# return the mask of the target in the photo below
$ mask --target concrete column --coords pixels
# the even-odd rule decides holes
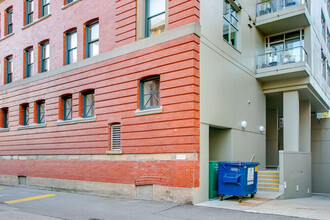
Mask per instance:
[[[311,152],[311,105],[310,101],[303,101],[305,102],[300,102],[299,112],[299,116],[300,120],[299,121],[300,125],[299,134],[299,146],[300,152],[304,152],[309,153]]]
[[[284,151],[291,151],[298,152],[299,150],[299,95],[298,91],[291,91],[289,92],[284,92],[283,95],[283,118],[284,122],[283,135],[284,147]]]
[[[210,200],[209,199],[209,126],[208,124],[200,123],[200,186],[194,193],[194,200],[193,202],[194,204],[206,201]]]

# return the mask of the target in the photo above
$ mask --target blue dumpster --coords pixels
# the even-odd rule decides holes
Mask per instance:
[[[223,196],[226,195],[239,196],[239,202],[241,202],[243,197],[249,195],[253,198],[257,190],[257,175],[259,162],[242,162],[239,161],[235,162],[218,162],[219,169],[218,184],[218,193],[220,196],[220,200],[223,200]]]

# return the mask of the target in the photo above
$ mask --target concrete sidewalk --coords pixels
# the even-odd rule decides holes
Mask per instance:
[[[249,212],[270,214],[290,216],[306,218],[318,219],[329,220],[330,218],[330,194],[314,194],[309,198],[296,199],[280,200],[272,200],[262,204],[250,210],[248,210]]]
[[[243,211],[251,213],[260,213],[267,214],[288,216],[295,217],[317,219],[330,219],[330,194],[314,194],[309,198],[295,199],[281,200],[277,199],[280,195],[280,193],[266,192],[261,191],[256,194],[255,198],[244,198],[241,204],[236,197],[228,197],[222,201],[218,199],[212,200],[198,204],[196,206],[200,206],[217,208]]]

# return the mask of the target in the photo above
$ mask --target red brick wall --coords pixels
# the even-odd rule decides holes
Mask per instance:
[[[182,187],[191,188],[199,186],[199,167],[196,161],[148,161],[144,162],[128,161],[51,161],[20,161],[4,161],[0,161],[0,173],[3,175],[26,176],[33,177],[49,178],[75,180],[98,182],[106,182],[137,185],[151,184],[155,184],[176,187]]]
[[[23,50],[28,47],[32,46],[34,50],[35,64],[38,62],[38,44],[44,40],[49,38],[50,46],[50,70],[63,66],[64,55],[63,42],[63,33],[68,30],[73,28],[77,28],[78,44],[78,61],[84,59],[84,42],[84,24],[94,19],[99,19],[100,29],[100,53],[106,52],[120,46],[136,41],[136,30],[137,8],[136,0],[120,0],[112,1],[104,0],[93,1],[80,1],[68,8],[62,10],[63,1],[51,1],[50,6],[51,16],[25,29],[21,29],[24,25],[24,1],[20,0],[14,0],[10,1],[5,1],[0,4],[0,12],[4,12],[8,7],[13,6],[13,35],[6,39],[0,42],[0,60],[13,53],[14,70],[13,81],[22,80],[24,73],[24,57]],[[169,20],[168,29],[172,29],[192,22],[199,22],[199,0],[169,0]],[[5,13],[1,13],[0,26],[0,38],[4,37],[5,25]],[[35,0],[34,15],[34,21],[38,20],[39,2]],[[32,76],[37,74],[41,71],[36,64]],[[4,83],[4,76],[1,74],[0,82]]]
[[[0,92],[0,108],[9,107],[10,132],[0,132],[0,155],[76,154],[105,154],[109,147],[109,124],[116,122],[122,123],[122,153],[179,153],[199,152],[199,37],[193,34],[188,36],[78,69],[59,74],[51,77],[11,88]],[[6,43],[5,49],[0,51],[0,57],[10,52],[14,55],[14,81],[23,79],[23,49],[33,44],[36,58],[38,54],[37,43],[49,38],[51,54],[51,69],[63,66],[63,31],[77,26],[78,40],[78,61],[83,59],[83,23],[99,16],[100,28],[100,52],[102,53],[128,43],[134,42],[136,38],[136,2],[131,0],[111,1],[100,0],[100,7],[93,5],[93,1],[81,1],[65,10],[61,10],[62,1],[51,1],[51,16],[45,20],[24,30],[19,30],[23,21],[22,13],[18,12],[16,4],[21,5],[22,1],[17,0],[0,3],[0,9],[14,1],[14,35],[0,43],[0,47]],[[157,184],[182,187],[197,187],[199,183],[199,161],[147,161],[143,162],[127,161],[14,161],[0,160],[0,175],[24,175],[28,176],[134,184],[140,184],[151,179]],[[96,121],[92,122],[58,126],[56,122],[61,117],[59,97],[66,94],[72,94],[73,102],[73,118],[80,117],[81,108],[79,104],[80,92],[95,89],[95,109]],[[162,113],[136,117],[135,112],[138,102],[138,80],[152,75],[160,75],[160,94]],[[169,2],[169,30],[199,19],[198,1],[173,1]],[[24,103],[30,103],[30,123],[36,118],[33,107],[36,100],[45,100],[46,110],[46,127],[23,130],[17,130],[18,125],[22,123],[18,107]],[[68,13],[80,14],[84,10],[84,16],[72,16]],[[36,64],[33,69],[38,69]]]
[[[193,34],[182,38],[86,67],[68,72],[20,86],[4,91],[0,91],[0,98],[3,102],[0,107],[9,107],[10,132],[0,133],[1,140],[0,145],[0,154],[4,155],[19,154],[82,154],[86,153],[103,154],[108,147],[108,125],[114,122],[122,122],[122,147],[124,153],[192,152],[199,151],[199,38]],[[78,117],[79,93],[88,89],[95,89],[95,111],[97,120],[94,122],[61,126],[55,125],[58,118],[59,97],[65,94],[73,93],[73,118]],[[137,107],[138,93],[137,80],[153,74],[160,74],[161,105],[164,111],[160,114],[135,117],[134,113]],[[38,100],[45,100],[46,106],[46,119],[47,127],[30,130],[16,130],[19,123],[19,105],[23,103],[30,103],[30,121],[33,122],[33,103]]]

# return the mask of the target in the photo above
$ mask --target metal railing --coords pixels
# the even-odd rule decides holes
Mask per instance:
[[[270,67],[287,64],[294,63],[302,62],[304,61],[308,62],[308,55],[306,51],[303,46],[302,46],[290,48],[287,49],[274,52],[269,52],[257,56],[257,69],[260,69]]]
[[[287,8],[292,7],[298,5],[305,4],[306,8],[308,6],[307,1],[308,0],[261,0],[261,2],[257,3],[257,6],[256,11],[257,15],[255,16],[260,16],[278,11],[283,10]]]

